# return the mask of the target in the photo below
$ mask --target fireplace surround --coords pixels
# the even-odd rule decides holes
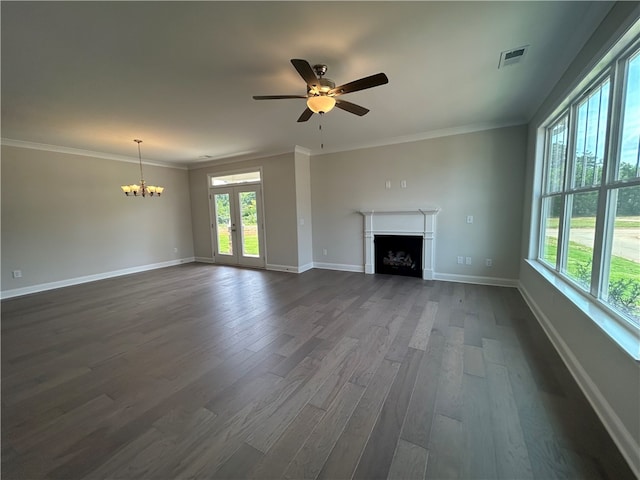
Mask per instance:
[[[364,269],[366,274],[376,274],[375,257],[375,236],[391,236],[395,235],[404,236],[418,236],[422,238],[422,278],[426,280],[434,279],[434,255],[435,229],[436,225],[435,218],[440,210],[435,208],[427,209],[405,210],[374,210],[360,211],[364,218]]]

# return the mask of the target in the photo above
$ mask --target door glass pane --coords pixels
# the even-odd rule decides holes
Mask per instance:
[[[231,224],[229,202],[229,194],[225,193],[214,194],[215,206],[218,254],[233,255],[233,242],[231,234]]]
[[[623,114],[621,139],[620,160],[617,179],[632,179],[640,176],[640,128],[638,128],[640,121],[640,52],[637,52],[629,61],[627,70],[625,96],[623,103],[624,107]]]
[[[606,301],[615,309],[635,322],[640,324],[640,185],[618,189],[617,194],[616,210],[609,265],[609,281]]]
[[[566,163],[568,124],[568,116],[566,115],[547,130],[547,152],[545,192],[550,193],[562,191],[563,185],[564,174]]]
[[[590,289],[595,230],[598,192],[588,192],[569,196],[572,204],[569,231],[566,268],[564,272],[586,290]]]
[[[260,253],[259,251],[257,211],[256,191],[239,192],[240,213],[241,221],[241,233],[242,255],[250,257],[259,257]]]
[[[576,135],[573,160],[574,164],[573,175],[573,186],[576,188],[600,185],[603,171],[604,151],[607,127],[608,110],[610,83],[608,79],[592,91],[586,99],[577,106]]]
[[[540,256],[543,261],[554,267],[556,266],[559,225],[559,220],[561,205],[561,196],[557,195],[555,196],[544,198],[543,211],[544,217],[543,221],[544,229],[544,237]]]

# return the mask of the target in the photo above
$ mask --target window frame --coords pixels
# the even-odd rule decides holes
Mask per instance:
[[[630,60],[640,53],[640,35],[637,35],[604,64],[602,62],[591,70],[588,82],[584,81],[570,94],[565,96],[553,113],[541,124],[537,131],[542,142],[538,157],[542,170],[538,187],[538,203],[534,203],[537,235],[531,237],[537,239],[532,258],[545,274],[557,286],[562,283],[562,291],[578,303],[586,301],[612,319],[626,331],[637,337],[640,333],[640,321],[635,321],[618,312],[608,302],[612,249],[617,203],[617,195],[621,188],[640,186],[640,177],[621,180],[617,178],[621,157],[622,134],[624,107],[628,85],[628,71]],[[577,186],[574,177],[576,166],[576,150],[578,108],[597,88],[602,88],[608,78],[609,90],[601,177],[598,185]],[[574,194],[598,192],[594,238],[589,288],[585,289],[566,273],[570,224]],[[552,146],[551,131],[566,115],[568,122],[561,191],[553,191],[548,187]],[[546,229],[553,197],[560,197],[556,257],[553,265],[544,258],[545,252]],[[637,359],[640,352],[631,353]],[[617,340],[620,345],[625,341]]]

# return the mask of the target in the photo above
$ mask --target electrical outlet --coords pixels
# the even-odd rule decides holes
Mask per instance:
[[[12,271],[12,277],[15,279],[20,278],[22,277],[22,273],[21,270],[16,270]]]
[[[463,256],[457,256],[457,264],[462,264],[464,263]]]
[[[474,219],[473,216],[474,215],[468,215],[466,218],[466,223],[469,224],[473,224]]]
[[[174,253],[177,253],[178,252],[178,248],[176,247],[174,247],[173,250]]]
[[[465,264],[468,265],[472,265],[472,258],[469,256],[468,255],[465,259]]]
[[[407,188],[407,182],[406,180],[402,180],[401,183],[401,188]]]
[[[328,254],[327,249],[323,249],[323,255],[326,256]]]
[[[492,267],[492,259],[488,258],[485,261],[485,265],[488,267]]]
[[[391,182],[390,180],[386,180],[385,184],[385,188],[387,189],[391,189]]]

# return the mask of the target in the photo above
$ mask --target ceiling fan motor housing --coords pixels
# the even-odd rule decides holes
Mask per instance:
[[[331,80],[327,78],[319,77],[316,82],[307,88],[308,93],[315,95],[325,94],[335,87],[335,83]]]

